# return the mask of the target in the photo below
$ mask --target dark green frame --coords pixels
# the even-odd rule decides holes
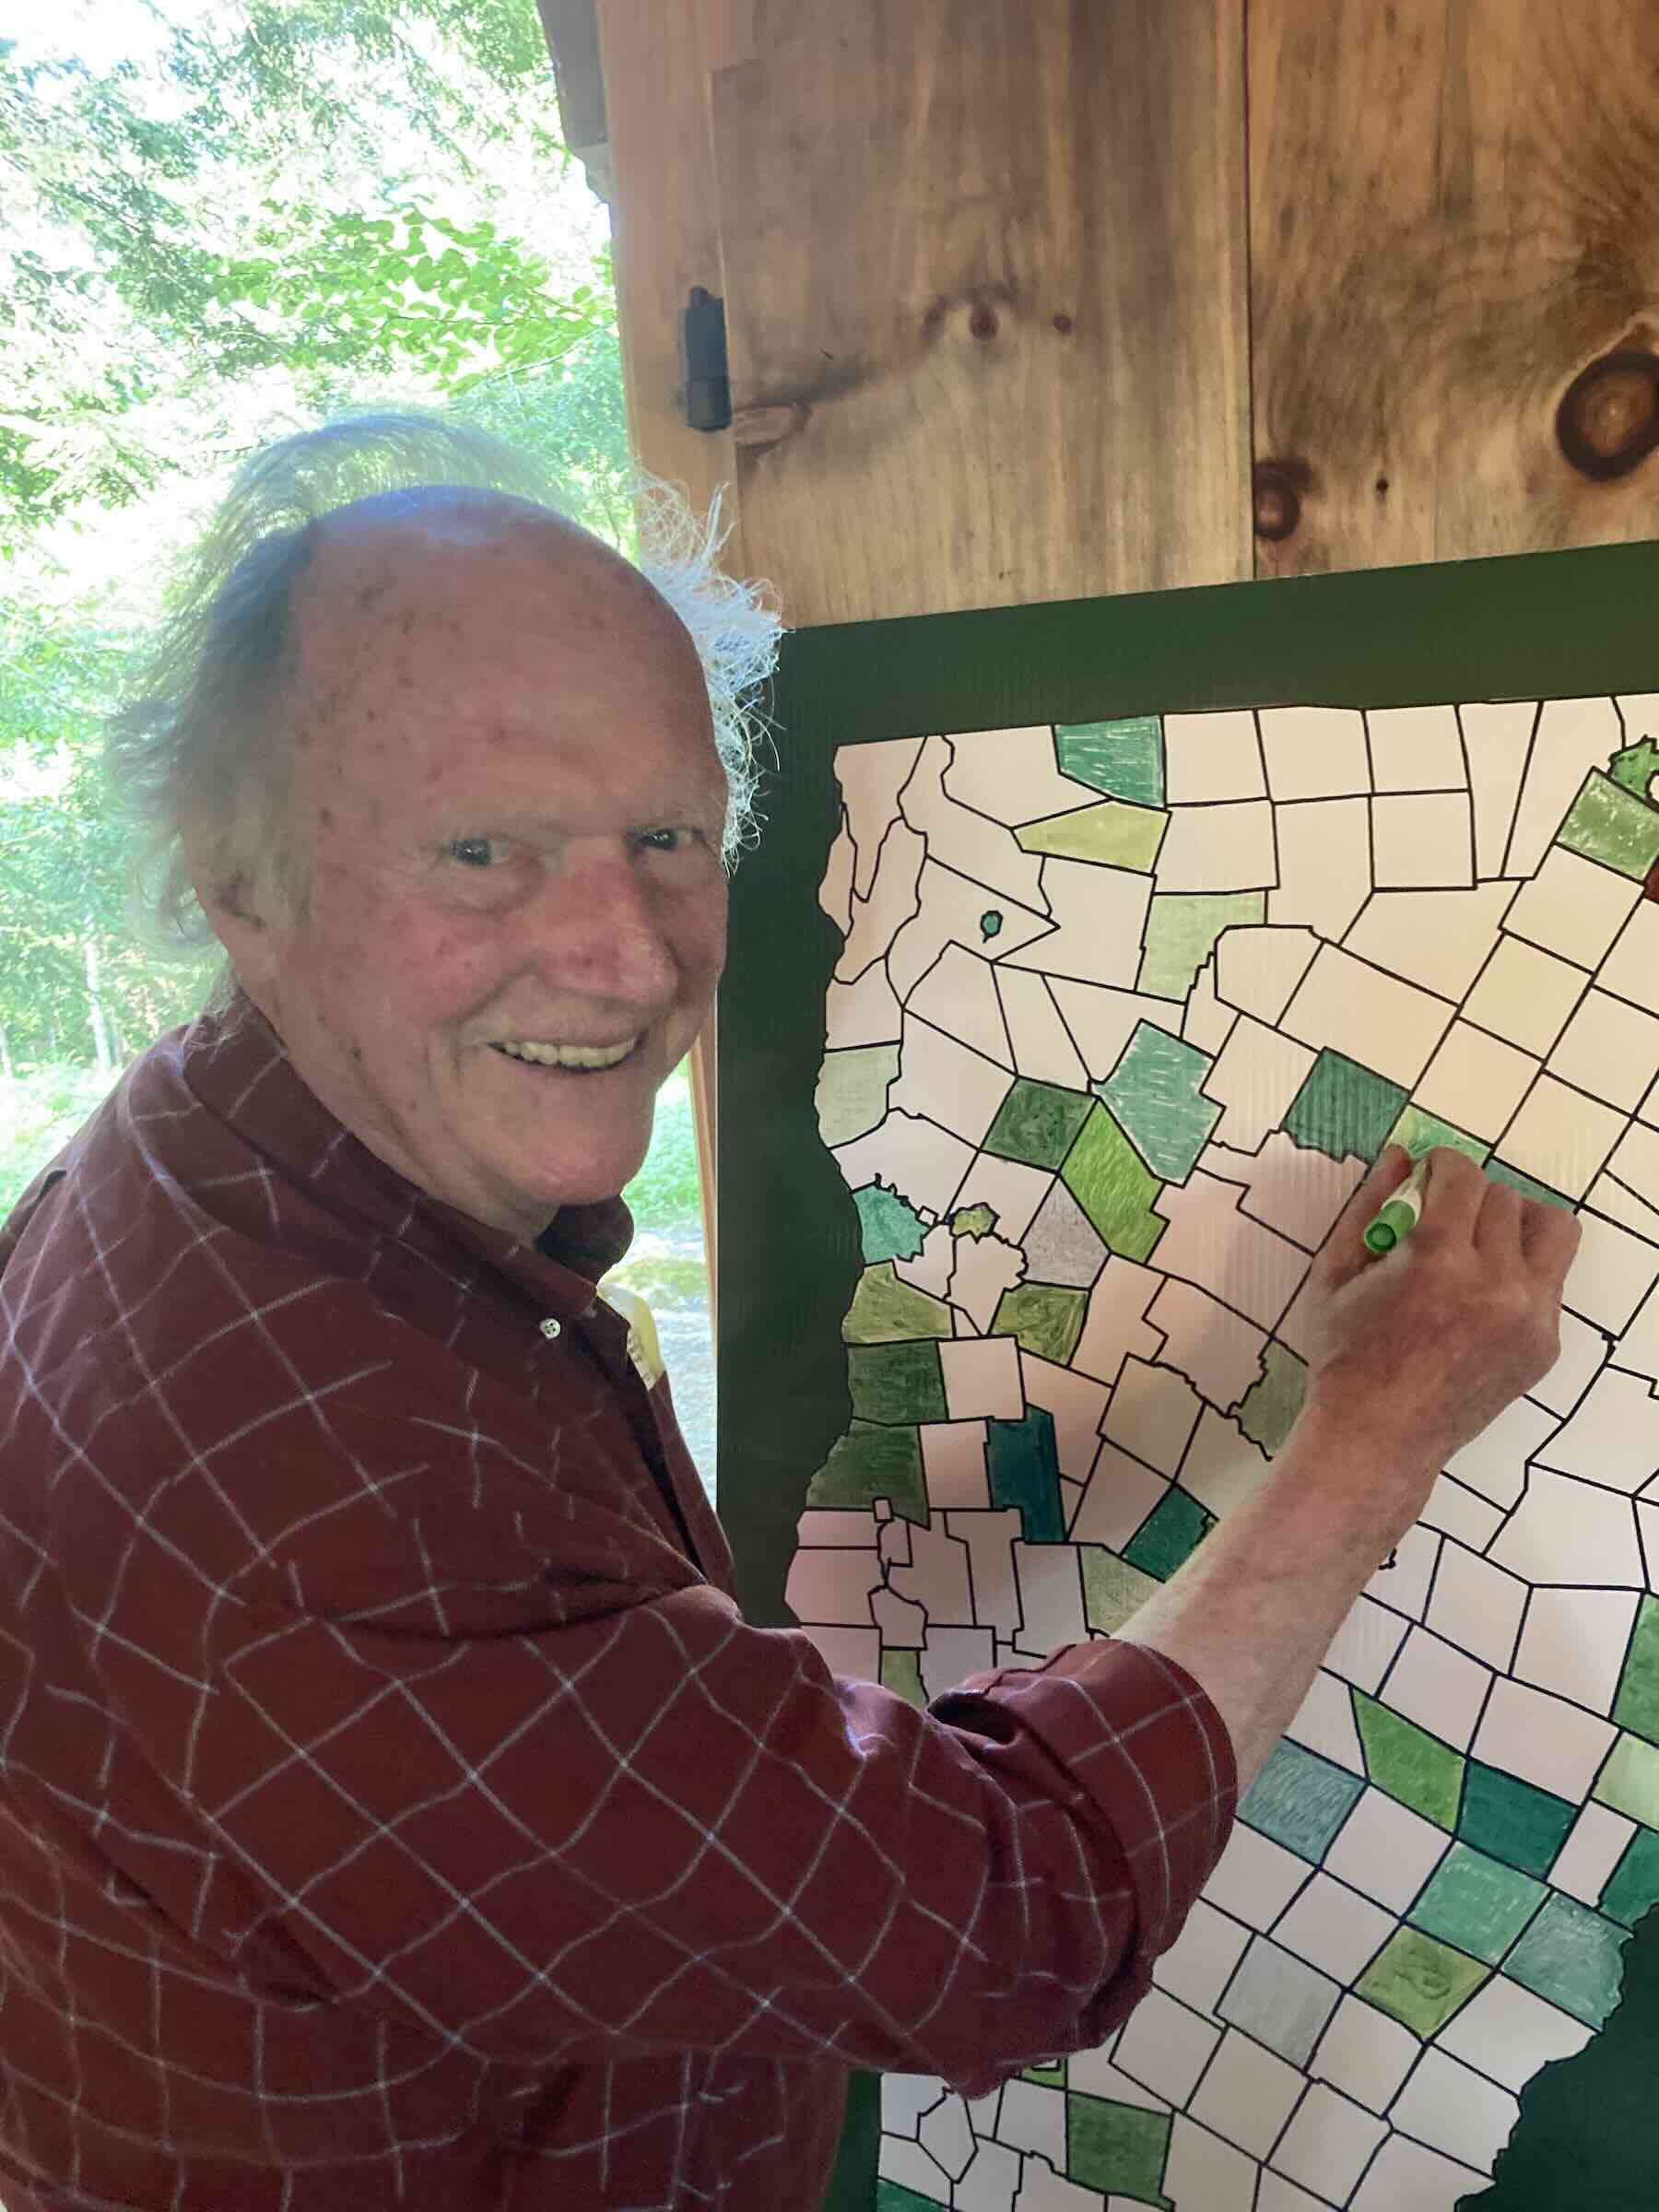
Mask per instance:
[[[735,1549],[744,1613],[756,1625],[794,1626],[782,1595],[806,1485],[851,1417],[840,1330],[860,1267],[857,1218],[849,1194],[818,1137],[813,1096],[824,1043],[824,993],[841,942],[816,899],[840,813],[831,758],[841,745],[895,736],[1271,704],[1394,705],[1659,690],[1659,543],[830,627],[786,639],[774,694],[778,766],[762,789],[763,837],[733,880],[730,957],[720,997],[720,1184],[719,1508]],[[830,2207],[865,2212],[875,2203],[876,2078],[857,2077]],[[1512,2212],[1545,2204],[1507,2175],[1501,2203]]]

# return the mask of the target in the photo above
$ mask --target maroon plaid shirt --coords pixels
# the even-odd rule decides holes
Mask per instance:
[[[648,1394],[594,1285],[629,1233],[621,1203],[563,1213],[535,1250],[418,1193],[345,1131],[297,1078],[270,1027],[247,1004],[160,1040],[25,1196],[0,1234],[0,2188],[7,2206],[282,2212],[809,2207],[830,2171],[849,2066],[934,2073],[975,2096],[1030,2060],[1100,2042],[1138,1997],[1220,1850],[1233,1810],[1231,1748],[1213,1707],[1179,1669],[1127,1646],[1070,1647],[1036,1672],[980,1676],[923,1713],[877,1687],[834,1678],[806,1635],[746,1627],[733,1602],[731,1559],[659,1385]]]

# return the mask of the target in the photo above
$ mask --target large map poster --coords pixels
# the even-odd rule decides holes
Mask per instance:
[[[1659,697],[1609,692],[1520,700],[1172,711],[846,741],[830,755],[839,819],[814,887],[837,947],[822,996],[813,1117],[856,1218],[857,1268],[839,1315],[850,1412],[809,1480],[786,1577],[787,1604],[832,1666],[923,1703],[979,1669],[1035,1665],[1058,1646],[1113,1630],[1261,1477],[1296,1418],[1306,1370],[1304,1281],[1314,1251],[1383,1142],[1457,1146],[1519,1189],[1578,1212],[1583,1230],[1555,1371],[1445,1469],[1421,1518],[1355,1605],[1288,1735],[1242,1803],[1236,1836],[1145,2002],[1104,2048],[1037,2067],[974,2103],[922,2077],[881,2083],[882,2212],[1089,2212],[1140,2204],[1185,2212],[1443,2212],[1487,2187],[1530,2082],[1596,2039],[1618,2004],[1626,1945],[1659,1891]]]

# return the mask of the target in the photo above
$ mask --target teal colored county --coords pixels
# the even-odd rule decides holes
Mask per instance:
[[[1109,1249],[1124,1257],[1144,1263],[1150,1255],[1168,1224],[1151,1209],[1163,1183],[1147,1166],[1112,1113],[1096,1102],[1061,1168],[1062,1179]]]
[[[926,2196],[885,2176],[877,2178],[874,2212],[940,2212],[949,2202],[950,2184],[942,2171],[939,2180],[940,2194],[937,2197]]]
[[[1159,809],[1165,803],[1164,752],[1160,722],[1153,715],[1103,722],[1054,725],[1056,760],[1061,773],[1112,797]]]
[[[1617,2004],[1622,1972],[1622,1948],[1630,1931],[1562,1894],[1553,1892],[1505,1964],[1504,1974],[1594,2029],[1600,2029]]]
[[[1251,891],[1223,894],[1184,893],[1155,894],[1150,900],[1136,987],[1143,994],[1183,1002],[1192,989],[1198,970],[1210,957],[1218,935],[1230,926],[1263,924],[1265,919],[1265,892]]]
[[[1577,1808],[1569,1802],[1502,1771],[1471,1759],[1467,1762],[1462,1805],[1455,1828],[1460,1840],[1474,1849],[1529,1875],[1545,1876],[1554,1863],[1576,1817]]]
[[[1189,1493],[1172,1485],[1124,1547],[1122,1558],[1132,1567],[1161,1583],[1173,1574],[1215,1524],[1215,1516]]]
[[[1441,1146],[1464,1152],[1481,1165],[1486,1163],[1491,1146],[1414,1104],[1408,1104],[1389,1134],[1388,1141],[1400,1145],[1417,1159]]]
[[[1644,1827],[1636,1831],[1598,1900],[1604,1914],[1632,1929],[1659,1900],[1659,1834]]]
[[[1172,2115],[1074,2092],[1066,2095],[1066,2173],[1072,2183],[1109,2196],[1171,2210],[1170,2200],[1161,2194]]]
[[[1038,820],[1015,830],[1017,843],[1027,852],[1121,867],[1143,874],[1152,872],[1168,824],[1168,814],[1114,800],[1105,801]]]
[[[1210,1056],[1183,1041],[1144,1020],[1138,1024],[1111,1077],[1095,1089],[1150,1170],[1165,1181],[1182,1182],[1189,1175],[1222,1112],[1220,1105],[1204,1097],[1200,1088],[1214,1064]]]
[[[919,1435],[916,1428],[879,1426],[854,1420],[809,1484],[805,1503],[817,1507],[853,1508],[867,1506],[882,1497],[890,1500],[895,1513],[924,1526],[929,1517]]]
[[[1619,1725],[1659,1744],[1659,1601],[1650,1595],[1642,1597],[1623,1669],[1612,1716]]]
[[[1020,1511],[1023,1539],[1030,1543],[1063,1543],[1065,1535],[1053,1417],[1044,1408],[1030,1407],[1019,1422],[992,1418],[987,1422],[986,1464],[993,1507]]]
[[[1020,1284],[1002,1294],[988,1334],[1014,1336],[1027,1352],[1060,1366],[1067,1365],[1081,1334],[1088,1309],[1088,1293],[1086,1289],[1043,1283]]]
[[[1088,1094],[1022,1077],[1011,1087],[984,1140],[983,1149],[994,1155],[1041,1169],[1056,1169],[1061,1165],[1089,1112],[1091,1104]]]
[[[1367,1694],[1354,1690],[1353,1704],[1370,1777],[1379,1788],[1444,1830],[1453,1830],[1457,1819],[1465,1760],[1460,1753]]]
[[[842,1324],[842,1339],[849,1343],[873,1343],[925,1337],[947,1338],[954,1336],[954,1318],[947,1303],[898,1278],[891,1260],[864,1269],[851,1307]]]
[[[874,1182],[853,1193],[860,1221],[863,1256],[866,1265],[898,1258],[911,1261],[920,1253],[927,1230],[915,1211],[901,1195]]]
[[[1362,1779],[1284,1738],[1280,1740],[1239,1805],[1238,1818],[1313,1865],[1320,1863],[1366,1786]]]
[[[942,1422],[947,1416],[937,1342],[922,1341],[852,1346],[847,1354],[848,1380],[855,1418],[894,1425]]]
[[[1499,1963],[1527,1925],[1548,1894],[1542,1883],[1459,1841],[1452,1846],[1408,1916],[1411,1924],[1493,1966]]]
[[[1659,1748],[1635,1736],[1626,1733],[1619,1737],[1604,1766],[1594,1790],[1594,1797],[1651,1828],[1659,1830]]]
[[[1099,1634],[1112,1636],[1159,1588],[1159,1581],[1100,1545],[1085,1544],[1078,1547],[1082,1568],[1085,1618],[1090,1630]]]
[[[1275,1340],[1265,1347],[1263,1371],[1240,1403],[1237,1418],[1241,1431],[1272,1457],[1282,1448],[1300,1415],[1305,1395],[1308,1370],[1302,1359]]]
[[[895,1042],[827,1051],[821,1065],[814,1098],[821,1141],[831,1147],[851,1142],[876,1127],[887,1112],[888,1088],[900,1071],[900,1046]]]
[[[1394,2018],[1425,2041],[1438,2033],[1473,1992],[1489,1978],[1489,1971],[1483,1963],[1418,1930],[1401,1926],[1356,1985],[1356,1995]]]
[[[1375,1160],[1409,1100],[1406,1090],[1330,1048],[1322,1049],[1285,1117],[1284,1127],[1300,1147],[1322,1151],[1336,1161],[1356,1156],[1368,1163]]]
[[[1640,882],[1659,857],[1659,810],[1598,771],[1591,771],[1555,842]]]
[[[1524,1196],[1570,1211],[1575,1210],[1571,1200],[1561,1193],[1539,1182],[1499,1159],[1488,1159],[1485,1164],[1487,1175],[1516,1190]]]

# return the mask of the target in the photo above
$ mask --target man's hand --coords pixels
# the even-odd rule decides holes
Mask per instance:
[[[1466,1155],[1444,1147],[1432,1151],[1418,1226],[1385,1258],[1372,1258],[1363,1244],[1363,1230],[1390,1193],[1406,1179],[1411,1164],[1401,1147],[1390,1145],[1344,1212],[1314,1265],[1311,1278],[1316,1335],[1304,1418],[1331,1453],[1371,1466],[1382,1457],[1397,1472],[1397,1499],[1380,1498],[1391,1544],[1415,1519],[1441,1466],[1551,1369],[1559,1355],[1561,1289],[1581,1237],[1575,1218],[1486,1177]]]
[[[1375,1260],[1364,1250],[1363,1230],[1410,1169],[1406,1154],[1389,1147],[1335,1228],[1311,1276],[1314,1335],[1307,1403],[1295,1430],[1262,1481],[1122,1629],[1119,1637],[1161,1651],[1195,1676],[1223,1714],[1245,1787],[1294,1713],[1352,1601],[1422,1509],[1442,1464],[1550,1369],[1558,1355],[1561,1288],[1580,1239],[1574,1219],[1487,1179],[1464,1154],[1442,1148],[1432,1153],[1420,1221],[1390,1255]]]

